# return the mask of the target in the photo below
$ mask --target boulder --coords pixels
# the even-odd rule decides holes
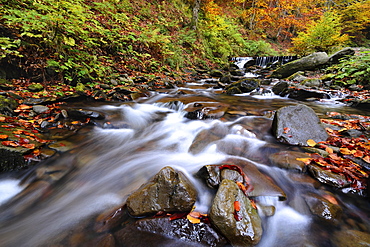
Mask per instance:
[[[75,119],[84,119],[88,118],[99,119],[103,119],[105,118],[104,114],[96,111],[88,110],[84,109],[70,108],[72,109],[67,109],[68,116]]]
[[[355,50],[349,47],[347,47],[337,52],[330,56],[328,61],[330,65],[331,64],[337,64],[341,58],[343,58],[347,56],[353,56],[355,54]]]
[[[46,112],[50,110],[49,107],[42,105],[34,105],[32,108],[32,110],[38,114],[41,114]]]
[[[38,83],[34,83],[32,84],[31,84],[27,87],[29,91],[34,92],[38,92],[43,90],[44,88],[44,86],[42,84]]]
[[[142,186],[128,197],[126,202],[128,210],[132,216],[142,216],[154,214],[160,211],[166,212],[185,211],[190,211],[195,203],[197,194],[196,190],[186,176],[181,171],[176,171],[170,167],[164,167],[147,183]]]
[[[274,135],[277,139],[280,142],[292,145],[307,146],[307,140],[311,139],[316,142],[325,141],[328,137],[328,135],[320,120],[316,114],[311,108],[303,104],[299,104],[294,106],[287,106],[279,109],[276,113],[273,120],[272,129]]]
[[[286,95],[290,85],[289,82],[285,81],[280,81],[272,87],[272,92],[277,95],[284,96]]]
[[[312,214],[316,215],[319,219],[326,223],[333,224],[335,225],[338,224],[342,214],[342,208],[337,204],[335,204],[324,198],[316,194],[310,193],[303,196]]]
[[[218,70],[214,69],[216,70],[211,70],[209,73],[211,77],[223,77],[224,74],[223,73],[221,70]]]
[[[311,98],[322,99],[330,99],[330,96],[326,93],[319,91],[312,90],[304,87],[302,88],[297,88],[290,88],[287,90],[282,94],[279,95],[284,96],[288,96],[288,98],[299,100],[306,100]]]
[[[120,244],[119,246],[200,246],[214,246],[212,247],[224,246],[226,243],[226,239],[219,234],[208,224],[202,222],[195,224],[192,223],[186,219],[181,219],[171,220],[167,217],[162,218],[151,218],[138,220],[133,224],[115,233],[116,238]],[[143,235],[147,235],[147,237],[142,238]]]
[[[224,179],[221,183],[212,204],[209,216],[212,223],[229,241],[234,246],[252,246],[256,244],[260,241],[262,234],[262,227],[261,220],[256,210],[252,205],[251,201],[243,193],[235,182],[230,180]]]
[[[239,80],[229,85],[224,89],[226,89],[226,93],[230,95],[235,94],[248,93],[253,91],[254,90],[259,88],[260,86],[260,80],[253,78],[245,78],[240,80]]]
[[[308,70],[312,70],[318,68],[318,67],[327,63],[329,59],[327,53],[323,52],[317,52],[310,55],[297,60],[295,60],[286,64],[285,64],[277,69],[272,73],[270,77],[282,79],[287,77],[299,71]]]

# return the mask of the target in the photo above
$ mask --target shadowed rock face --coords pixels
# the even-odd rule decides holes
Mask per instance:
[[[276,112],[273,122],[272,130],[274,134],[278,141],[292,145],[307,146],[307,140],[312,139],[316,142],[324,141],[329,137],[324,128],[321,124],[320,120],[316,114],[312,109],[304,105],[300,104],[295,106],[289,106],[281,108]]]
[[[254,209],[250,201],[239,188],[237,184],[232,180],[224,179],[221,183],[213,202],[209,216],[214,226],[218,228],[221,233],[228,239],[233,246],[251,246],[256,244],[260,241],[262,234],[261,220],[256,209]],[[239,210],[235,205],[236,201],[240,206]]]
[[[181,211],[190,211],[195,203],[197,195],[196,190],[184,174],[176,171],[170,167],[165,167],[159,172],[146,184],[130,195],[127,200],[127,206],[130,213],[134,216],[140,216],[154,214],[160,211],[168,212]]]

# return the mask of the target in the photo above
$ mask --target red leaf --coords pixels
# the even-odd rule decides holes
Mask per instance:
[[[234,207],[235,211],[238,211],[236,212],[240,211],[240,202],[238,201],[234,201]]]
[[[4,141],[3,140],[2,145],[7,146],[14,147],[18,147],[19,146],[16,142],[12,141]]]

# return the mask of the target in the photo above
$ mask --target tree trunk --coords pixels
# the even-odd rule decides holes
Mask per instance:
[[[199,15],[200,6],[201,0],[194,0],[193,12],[192,21],[192,28],[193,30],[197,30],[198,21]]]

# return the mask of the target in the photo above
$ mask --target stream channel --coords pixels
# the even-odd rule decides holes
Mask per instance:
[[[300,104],[305,104],[313,108],[320,118],[332,111],[349,114],[370,115],[368,110],[358,110],[344,105],[334,100],[301,102],[268,94],[257,96],[246,94],[230,96],[222,93],[222,89],[217,89],[217,79],[210,78],[186,83],[173,89],[160,90],[148,96],[129,103],[74,103],[70,105],[104,113],[105,120],[97,120],[96,125],[83,128],[71,139],[77,147],[39,164],[24,174],[11,174],[1,177],[0,184],[1,203],[0,212],[0,247],[73,246],[71,238],[75,231],[81,232],[88,220],[96,218],[102,211],[123,205],[128,195],[145,183],[163,167],[170,166],[185,173],[197,187],[198,195],[196,210],[202,213],[207,213],[215,193],[193,175],[204,165],[217,164],[230,157],[245,160],[254,164],[257,169],[271,179],[286,195],[285,201],[267,192],[255,197],[257,208],[273,206],[276,212],[271,216],[264,215],[263,210],[258,210],[262,220],[263,236],[257,247],[284,246],[344,246],[336,243],[332,233],[349,230],[366,231],[370,230],[368,198],[346,195],[314,181],[309,175],[279,168],[272,165],[269,159],[270,154],[286,150],[300,151],[298,147],[279,144],[271,134],[271,121],[274,111],[284,106]],[[310,212],[302,196],[307,193],[327,194],[334,197],[342,207],[343,215],[337,224],[326,224],[317,219]],[[228,106],[223,116],[216,119],[190,119],[185,116],[184,107],[194,102],[205,104]],[[209,140],[200,148],[194,149],[192,144],[200,131],[220,129],[228,132],[217,140]],[[138,238],[138,246],[153,246],[142,244]],[[242,128],[241,121],[248,129]],[[183,246],[187,246],[187,242],[183,242]]]

